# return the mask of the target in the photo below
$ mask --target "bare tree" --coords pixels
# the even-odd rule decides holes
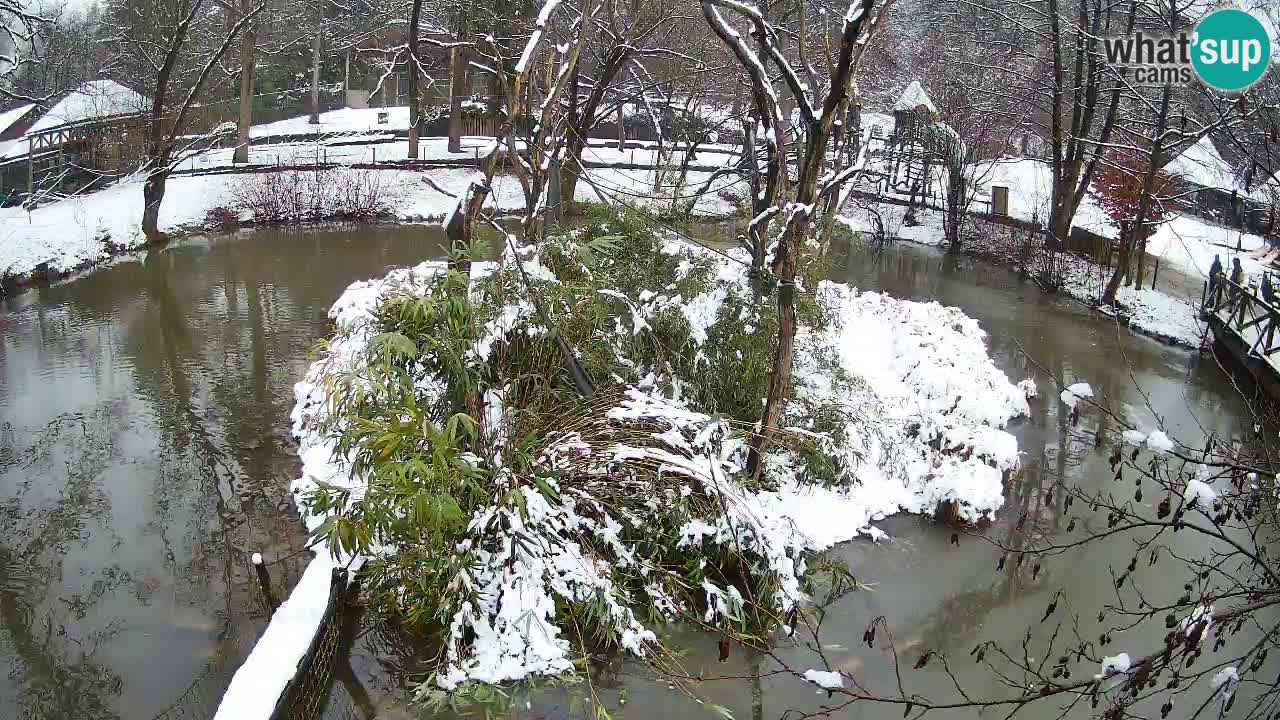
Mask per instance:
[[[32,9],[22,0],[0,0],[0,98],[34,102],[44,100],[44,96],[23,92],[16,85],[22,73],[30,68],[37,66],[42,62],[40,47],[43,36],[50,28],[52,22],[50,18]]]
[[[732,50],[750,84],[757,118],[761,120],[769,160],[764,199],[768,205],[751,220],[752,245],[762,248],[771,219],[783,218],[771,271],[777,282],[778,335],[760,431],[752,441],[752,472],[758,480],[763,469],[760,459],[777,425],[791,385],[796,327],[795,295],[798,265],[803,241],[827,194],[838,190],[852,173],[847,172],[821,177],[829,162],[827,153],[837,122],[842,123],[848,108],[853,71],[866,45],[865,39],[887,5],[876,8],[874,0],[851,3],[844,17],[831,74],[823,83],[827,89],[820,103],[814,104],[811,94],[819,90],[818,78],[810,65],[802,64],[807,82],[781,48],[778,31],[757,8],[732,0],[702,0],[703,13],[717,36]],[[797,148],[797,180],[791,191],[781,139],[785,122],[776,85],[766,69],[766,60],[777,65],[782,85],[797,101],[802,139]],[[723,9],[748,22],[759,49],[752,49],[722,13]]]
[[[565,96],[567,133],[560,193],[565,202],[571,202],[582,173],[581,159],[589,134],[602,121],[616,111],[619,123],[625,123],[624,108],[626,95],[618,85],[628,64],[659,55],[676,53],[665,48],[667,39],[679,16],[674,5],[665,1],[650,3],[633,0],[628,7],[618,3],[607,3],[599,30],[606,43],[593,43],[585,49],[595,62],[588,75],[579,63],[570,74]],[[634,92],[644,92],[643,85]]]
[[[206,0],[168,0],[157,3],[141,3],[134,0],[117,0],[110,10],[116,22],[117,68],[126,71],[132,68],[146,79],[151,100],[145,150],[142,230],[150,242],[157,242],[165,237],[159,228],[159,214],[180,137],[187,131],[193,107],[207,89],[207,84],[221,60],[243,31],[265,7],[265,1],[260,0],[229,25],[224,24],[225,16]]]

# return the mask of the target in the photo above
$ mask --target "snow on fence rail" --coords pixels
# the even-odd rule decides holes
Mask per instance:
[[[353,585],[354,570],[334,564],[326,549],[309,564],[288,598],[274,613],[267,627],[248,657],[236,672],[221,699],[213,720],[316,720],[329,692],[340,642],[346,593]]]
[[[353,570],[333,564],[326,549],[312,560],[287,600],[277,610],[249,656],[234,675],[219,705],[213,720],[314,720],[328,692],[340,635],[343,605]]]

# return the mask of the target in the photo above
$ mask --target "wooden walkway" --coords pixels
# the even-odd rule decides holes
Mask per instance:
[[[1257,289],[1223,280],[1211,291],[1206,280],[1202,292],[1201,315],[1206,320],[1219,348],[1224,349],[1250,372],[1264,391],[1274,400],[1280,401],[1280,301],[1275,298],[1270,302],[1264,300]]]

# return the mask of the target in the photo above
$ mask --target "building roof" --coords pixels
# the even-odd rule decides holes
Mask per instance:
[[[1191,184],[1203,187],[1224,190],[1228,192],[1238,189],[1233,170],[1222,157],[1208,136],[1203,136],[1165,166],[1165,171],[1172,175],[1176,175]]]
[[[0,136],[12,126],[21,120],[29,112],[36,106],[33,104],[25,104],[8,110],[0,111]]]
[[[1230,165],[1220,154],[1208,136],[1204,136],[1167,164],[1164,169],[1168,174],[1176,176],[1193,185],[1241,195],[1265,202],[1270,199],[1270,194],[1275,188],[1273,183],[1263,182],[1255,183],[1252,188],[1246,188]]]
[[[33,134],[65,126],[85,124],[117,117],[136,115],[146,111],[150,103],[146,97],[112,80],[98,80],[85,82],[64,96],[27,129],[27,134]]]
[[[912,111],[922,106],[931,113],[937,113],[937,110],[925,92],[919,81],[913,81],[907,87],[894,105],[894,111]]]

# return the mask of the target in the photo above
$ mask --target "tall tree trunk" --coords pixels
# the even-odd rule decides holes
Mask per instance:
[[[247,163],[249,158],[250,134],[252,123],[254,88],[256,77],[256,29],[251,25],[246,27],[241,37],[240,50],[241,73],[239,118],[237,128],[237,142],[233,157],[233,163]],[[241,0],[242,12],[249,12],[250,0]]]
[[[420,116],[419,97],[418,60],[418,35],[422,0],[414,0],[411,13],[409,36],[409,80],[408,87],[409,121],[408,158],[417,159],[419,152]]]
[[[323,3],[317,3],[317,12],[315,32],[312,45],[312,70],[310,99],[311,103],[311,111],[308,123],[315,125],[320,123],[319,115],[320,111],[319,87],[320,77],[321,44],[323,29]]]
[[[1171,94],[1171,85],[1165,83],[1156,120],[1148,166],[1145,174],[1137,212],[1128,233],[1129,237],[1122,243],[1122,256],[1121,261],[1106,286],[1102,300],[1103,304],[1115,304],[1116,296],[1123,274],[1127,271],[1131,251],[1137,237],[1145,240],[1147,216],[1152,206],[1156,178],[1164,163],[1165,131],[1167,127]]]
[[[167,180],[169,173],[167,157],[159,166],[152,169],[149,173],[143,187],[144,211],[142,219],[142,230],[149,243],[159,243],[165,241],[165,235],[159,230],[158,219],[161,206],[165,193]]]
[[[1145,262],[1147,239],[1148,235],[1143,227],[1138,234],[1135,249],[1136,260],[1135,271],[1135,286],[1139,291],[1143,287],[1145,271]]]
[[[450,51],[450,105],[448,147],[450,153],[461,153],[462,106],[465,78],[465,64],[463,48],[454,46]]]
[[[1128,272],[1131,261],[1132,237],[1132,229],[1127,225],[1122,223],[1118,256],[1116,265],[1111,276],[1108,281],[1101,299],[1101,305],[1114,305],[1116,301],[1116,295],[1120,286]]]
[[[616,132],[617,130],[617,148],[620,153],[625,151],[626,136],[625,113],[625,101],[621,100],[619,102]]]

